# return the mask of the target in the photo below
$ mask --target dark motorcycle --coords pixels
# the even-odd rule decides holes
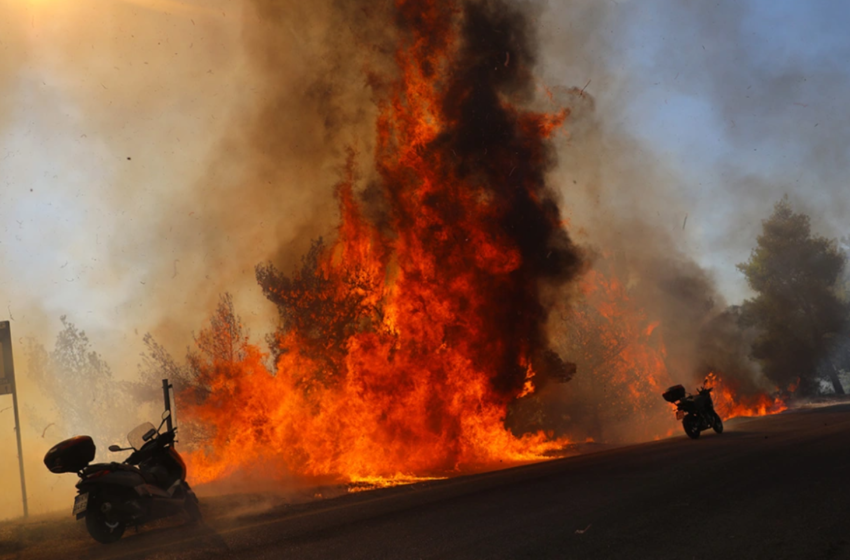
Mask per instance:
[[[186,466],[174,447],[177,428],[171,426],[171,413],[167,406],[158,429],[150,423],[142,424],[128,434],[129,448],[112,445],[108,449],[113,452],[133,451],[124,462],[90,464],[97,450],[90,436],[78,436],[59,443],[46,454],[44,461],[50,471],[56,473],[76,472],[80,478],[76,486],[78,490],[73,510],[77,519],[85,518],[87,530],[94,539],[102,543],[111,543],[119,540],[128,525],[138,526],[151,521],[183,512],[187,513],[191,522],[201,521],[201,514],[197,498],[186,481]],[[167,420],[169,425],[165,432],[160,431]]]
[[[723,432],[723,421],[714,409],[711,394],[712,388],[700,387],[697,395],[687,394],[685,389],[681,384],[669,388],[663,395],[663,399],[671,403],[675,403],[677,408],[676,416],[678,420],[682,420],[684,430],[691,439],[698,439],[701,431],[711,429],[719,434]]]

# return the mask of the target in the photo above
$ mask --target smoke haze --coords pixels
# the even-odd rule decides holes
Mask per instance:
[[[179,356],[224,290],[233,293],[243,319],[260,334],[270,330],[275,313],[256,285],[254,265],[270,260],[284,269],[294,266],[316,237],[333,234],[338,218],[333,193],[349,147],[356,149],[364,184],[370,180],[374,133],[376,78],[391,65],[386,18],[392,3],[297,2],[201,0],[93,0],[29,2],[0,0],[0,309],[9,314],[14,334],[52,344],[62,313],[86,330],[119,379],[132,379],[147,330]],[[651,320],[660,320],[673,382],[693,383],[705,360],[704,327],[727,306],[749,294],[733,264],[744,261],[773,202],[784,193],[813,217],[813,227],[828,236],[846,235],[846,112],[841,105],[848,90],[846,8],[810,16],[789,5],[772,12],[760,2],[577,1],[521,3],[539,29],[539,86],[550,86],[554,101],[572,110],[549,183],[559,187],[572,236],[625,279]],[[51,444],[84,428],[63,425],[67,433],[43,432],[24,416],[25,454],[34,511],[65,507],[74,477],[48,476],[40,460]],[[22,347],[15,345],[21,400],[49,420],[50,406],[26,378]],[[14,442],[9,411],[0,412],[0,448],[13,450]],[[739,347],[723,358],[761,383]],[[0,516],[15,514],[16,489],[4,485]],[[17,467],[3,457],[0,476],[15,481]],[[570,384],[552,388],[561,404]]]

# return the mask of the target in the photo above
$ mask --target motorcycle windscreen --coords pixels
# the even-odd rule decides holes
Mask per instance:
[[[155,432],[156,430],[154,426],[149,422],[147,422],[142,424],[130,432],[127,437],[129,443],[135,450],[139,450],[146,442],[143,436],[152,430]]]

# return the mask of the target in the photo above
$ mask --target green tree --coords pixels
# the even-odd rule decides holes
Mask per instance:
[[[843,273],[838,281],[839,285],[838,291],[841,298],[845,301],[850,302],[850,267],[845,267]],[[845,257],[850,256],[850,236],[844,236],[839,241],[839,249],[844,253]]]
[[[846,382],[850,377],[850,321],[849,319],[843,331],[838,338],[833,361],[844,376]],[[842,301],[850,305],[850,266],[845,266],[844,273],[839,280],[839,287],[838,291]],[[850,236],[844,236],[839,241],[839,246],[847,258],[850,257]]]
[[[752,346],[752,356],[759,361],[766,376],[783,389],[799,381],[799,393],[804,394],[816,393],[821,379],[829,380],[837,394],[844,393],[833,358],[848,319],[848,303],[838,294],[847,257],[835,241],[812,234],[809,215],[794,212],[786,196],[774,206],[773,214],[762,222],[762,231],[748,261],[737,266],[757,295],[745,301],[742,308],[742,321],[759,332]]]

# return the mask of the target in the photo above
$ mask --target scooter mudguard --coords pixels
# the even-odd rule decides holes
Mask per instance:
[[[163,498],[167,499],[172,498],[170,494],[158,487],[150,484],[140,484],[134,487],[134,489],[138,495],[138,496],[142,497]]]
[[[166,491],[156,486],[149,484],[138,485],[134,490],[142,501],[147,504],[148,512],[150,519],[165,517],[176,514],[183,510],[185,502],[183,497],[174,497]]]
[[[82,491],[85,487],[89,491],[92,487],[115,486],[129,488],[134,488],[141,484],[145,484],[145,480],[140,474],[129,471],[116,471],[104,475],[83,479],[76,486]]]

